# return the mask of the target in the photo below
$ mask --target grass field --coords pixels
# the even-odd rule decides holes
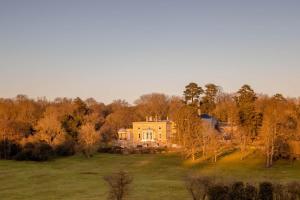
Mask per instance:
[[[191,172],[206,175],[212,175],[222,179],[232,179],[250,181],[255,181],[267,179],[272,180],[288,181],[300,179],[300,162],[291,163],[285,162],[278,163],[271,169],[265,169],[263,166],[263,160],[255,155],[250,157],[245,161],[240,161],[237,152],[222,159],[216,164],[183,162],[179,157],[173,154],[155,155],[121,155],[99,154],[90,159],[86,159],[80,155],[67,158],[63,158],[48,162],[43,163],[29,162],[5,161],[0,161],[0,199],[10,200],[13,199],[32,200],[38,199],[57,200],[61,199],[68,200],[87,200],[106,199],[107,191],[106,185],[102,177],[120,169],[124,169],[134,176],[134,180],[129,198],[137,200],[158,199],[181,200],[190,198],[185,189],[184,179],[185,175]]]

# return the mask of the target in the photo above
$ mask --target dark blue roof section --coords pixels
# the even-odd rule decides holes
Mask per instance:
[[[219,128],[219,123],[218,119],[210,115],[206,114],[201,114],[200,117],[201,119],[210,123],[212,127],[213,127],[218,130]]]
[[[213,117],[207,114],[201,114],[200,117],[202,119],[212,119]]]

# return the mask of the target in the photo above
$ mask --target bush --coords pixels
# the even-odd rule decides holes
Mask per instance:
[[[193,200],[199,200],[206,199],[206,196],[207,198],[209,188],[212,186],[214,181],[213,178],[209,177],[204,177],[200,176],[198,177],[188,176],[186,179],[186,187],[192,197]]]
[[[226,186],[222,184],[216,184],[209,188],[208,193],[209,200],[225,200],[229,199],[229,190],[228,186]]]
[[[231,189],[229,195],[230,199],[233,200],[244,200],[245,192],[244,187],[244,183],[242,182],[236,182],[232,184]]]
[[[21,150],[21,146],[17,143],[13,141],[9,140],[3,140],[1,141],[0,142],[0,159],[13,159]]]
[[[245,200],[256,200],[258,195],[257,192],[257,188],[254,186],[250,184],[246,184],[245,189]]]
[[[43,142],[40,142],[36,143],[27,143],[24,147],[21,152],[16,155],[15,159],[21,161],[27,160],[34,161],[45,161],[49,160],[54,157],[54,152],[52,148],[49,144]]]
[[[290,199],[294,200],[299,199],[300,199],[300,182],[298,182],[294,181],[296,182],[292,182],[288,184],[287,184],[286,188],[287,186],[287,191],[290,197]]]
[[[129,185],[132,183],[133,179],[128,173],[123,171],[120,171],[118,172],[108,176],[105,176],[104,179],[108,184],[110,188],[108,199],[111,200],[122,200],[128,195],[129,189]]]
[[[112,151],[112,147],[99,147],[99,149],[97,151],[100,153],[111,153]]]
[[[75,142],[73,140],[69,140],[63,143],[64,144],[58,145],[55,149],[55,154],[58,156],[70,156],[74,155],[76,151],[75,150]]]
[[[258,196],[260,200],[273,200],[273,187],[272,183],[268,182],[262,182],[261,184],[260,182],[259,189],[259,194]]]
[[[259,185],[259,189],[254,185],[247,183],[246,185],[242,182],[234,182],[231,186],[218,183],[216,184],[214,180],[210,177],[197,177],[189,176],[186,180],[186,184],[188,192],[190,193],[193,200],[274,200],[300,200],[300,182],[296,181],[285,184],[265,182],[261,182]]]
[[[114,146],[110,148],[110,152],[108,153],[121,154],[122,154],[123,148],[118,146]]]
[[[283,185],[278,183],[274,183],[273,186],[273,195],[274,199],[279,200],[287,199],[288,193],[287,195],[286,187]]]

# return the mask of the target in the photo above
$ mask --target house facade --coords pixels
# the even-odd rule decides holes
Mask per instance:
[[[171,144],[171,140],[172,136],[175,132],[175,126],[173,122],[168,120],[145,120],[147,121],[133,122],[132,127],[132,129],[120,129],[118,133],[119,138],[119,142],[123,143],[124,146],[135,146],[139,145],[148,146],[166,146],[170,144]]]

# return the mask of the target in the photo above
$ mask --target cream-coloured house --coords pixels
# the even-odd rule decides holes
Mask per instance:
[[[137,122],[133,122],[132,127],[134,128],[130,129],[120,129],[118,133],[119,139],[119,141],[125,144],[134,146],[138,145],[157,146],[165,146],[170,144],[172,136],[175,132],[175,127],[173,122],[168,120],[151,120],[151,118],[145,121]]]

